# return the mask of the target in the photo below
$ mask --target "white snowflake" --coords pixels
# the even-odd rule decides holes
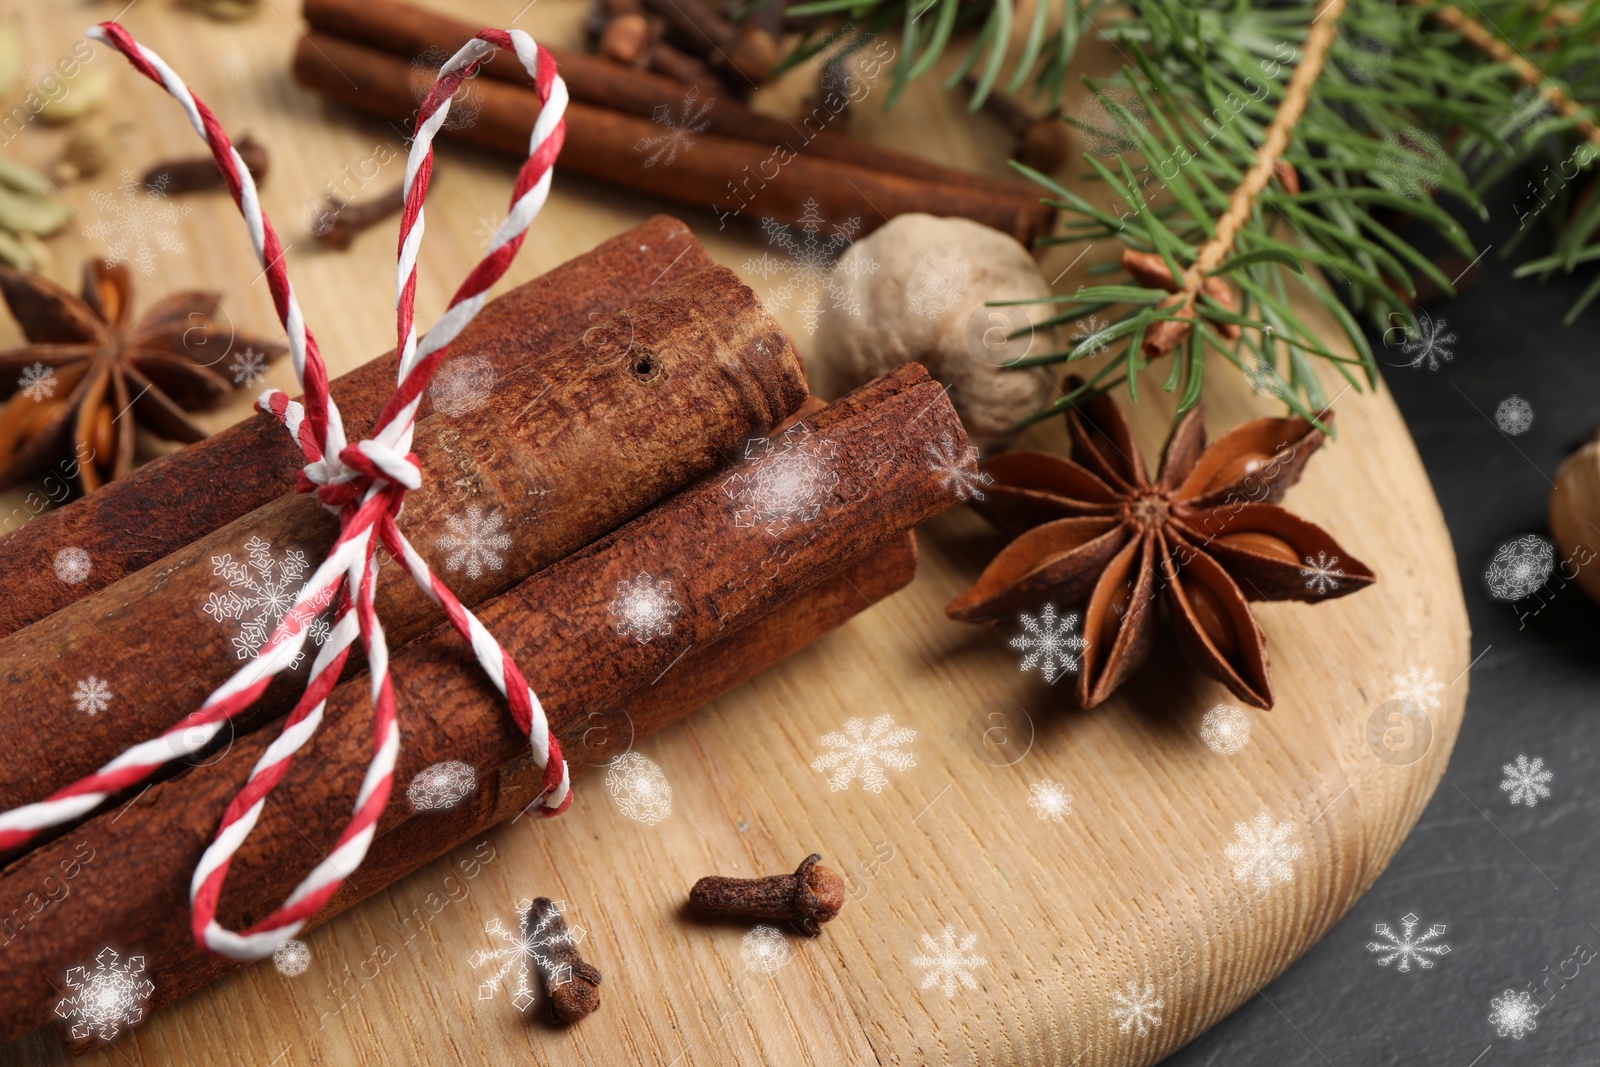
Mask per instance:
[[[183,252],[186,248],[173,229],[180,220],[191,213],[190,205],[175,205],[165,196],[168,179],[164,176],[148,188],[136,178],[130,170],[124,169],[119,187],[120,197],[98,190],[91,193],[91,200],[99,212],[96,221],[83,231],[83,236],[101,240],[114,258],[129,260],[148,278],[153,272],[158,252]]]
[[[1100,156],[1114,156],[1133,151],[1141,143],[1143,132],[1130,125],[1130,120],[1140,126],[1148,126],[1149,117],[1141,96],[1131,88],[1113,86],[1105,88],[1086,98],[1080,107],[1076,123],[1085,148]]]
[[[1505,435],[1516,436],[1525,433],[1531,428],[1534,420],[1534,412],[1528,401],[1515,393],[1503,399],[1496,407],[1494,418],[1497,426]]]
[[[1218,704],[1204,715],[1200,732],[1202,739],[1211,750],[1220,754],[1231,755],[1240,751],[1248,743],[1251,725],[1251,721],[1247,713],[1237,706]]]
[[[954,492],[958,501],[966,501],[970,499],[983,500],[984,495],[980,487],[992,483],[993,477],[978,468],[979,451],[976,446],[969,446],[964,450],[957,450],[951,435],[947,432],[942,434],[938,443],[928,442],[925,446],[925,451],[929,458],[930,469],[941,475],[943,485]]]
[[[696,85],[687,92],[675,116],[669,104],[659,104],[653,110],[652,121],[666,132],[641,139],[635,144],[634,150],[639,153],[648,153],[642,165],[647,168],[659,163],[667,167],[675,161],[680,150],[685,153],[693,149],[695,143],[690,134],[703,132],[710,126],[709,113],[715,102],[715,97],[700,103],[700,88]]]
[[[459,84],[452,97],[447,115],[442,128],[448,130],[466,129],[474,125],[484,100],[484,92],[477,82],[479,70],[474,73]],[[411,63],[410,84],[415,101],[420,105],[428,96],[437,80],[440,68],[453,54],[435,46],[414,57]]]
[[[1414,665],[1408,668],[1408,675],[1394,675],[1396,689],[1391,699],[1400,701],[1409,709],[1421,710],[1430,707],[1436,708],[1442,706],[1438,694],[1443,688],[1443,683],[1434,681],[1432,667],[1420,673]]]
[[[345,205],[341,201],[325,198],[306,200],[302,210],[302,221],[308,233],[314,237],[324,236],[331,231]]]
[[[859,779],[864,790],[880,794],[888,780],[883,767],[903,771],[915,766],[914,753],[900,751],[901,746],[909,744],[917,733],[913,728],[893,729],[894,723],[890,714],[874,717],[869,727],[863,718],[848,719],[841,732],[830,732],[821,737],[821,745],[828,750],[810,764],[815,771],[834,770],[828,780],[832,791],[848,789],[852,781]]]
[[[474,234],[478,247],[485,250],[490,246],[497,235],[499,227],[505,220],[493,220],[485,217],[481,217],[475,228]]]
[[[1293,876],[1292,862],[1302,855],[1301,845],[1292,841],[1293,827],[1286,823],[1277,823],[1263,811],[1251,823],[1239,822],[1235,825],[1236,842],[1228,845],[1225,854],[1229,862],[1233,863],[1233,874],[1239,881],[1252,881],[1258,892],[1266,892],[1274,882],[1290,881]]]
[[[957,303],[965,291],[971,275],[971,265],[965,253],[955,245],[942,245],[920,257],[905,285],[906,299],[912,311],[926,318],[935,318]]]
[[[1091,358],[1104,354],[1108,349],[1109,343],[1104,337],[1110,325],[1095,315],[1091,315],[1078,321],[1070,336],[1075,352],[1082,346],[1078,358]]]
[[[68,546],[57,551],[53,556],[52,565],[58,579],[67,584],[78,584],[87,579],[92,569],[92,561],[88,552],[80,547]]]
[[[1339,579],[1345,577],[1345,573],[1338,567],[1339,559],[1336,555],[1330,558],[1324,551],[1319,551],[1315,559],[1309,556],[1304,558],[1305,565],[1300,570],[1300,576],[1306,579],[1305,588],[1313,591],[1320,595],[1339,588]]]
[[[1536,1017],[1541,1009],[1529,992],[1506,989],[1503,994],[1491,1000],[1491,1010],[1488,1020],[1495,1028],[1499,1037],[1509,1036],[1520,1041],[1526,1033],[1537,1029]]]
[[[492,363],[482,355],[464,354],[451,358],[438,369],[428,387],[427,393],[434,406],[434,410],[453,417],[460,417],[482,406],[495,386],[498,376]]]
[[[1063,822],[1065,816],[1072,813],[1071,806],[1072,798],[1061,785],[1048,778],[1031,785],[1028,803],[1041,821],[1049,819],[1059,823]]]
[[[502,553],[509,550],[513,543],[511,536],[501,530],[504,520],[497,511],[485,512],[479,504],[468,504],[465,515],[451,515],[445,520],[449,531],[436,539],[436,548],[450,553],[445,562],[446,569],[452,572],[463,569],[468,580],[478,580],[486,570],[499,571],[503,566]]]
[[[24,369],[18,381],[18,389],[37,405],[54,396],[59,384],[59,380],[53,368],[39,362],[35,362]]]
[[[239,43],[233,42],[225,46],[221,51],[217,60],[218,69],[223,76],[236,80],[245,78],[250,74],[252,67],[251,57]]]
[[[1519,754],[1514,763],[1503,765],[1503,772],[1507,777],[1500,785],[1501,790],[1507,792],[1509,801],[1514,805],[1525,804],[1530,808],[1536,806],[1539,799],[1550,796],[1551,792],[1547,783],[1553,779],[1553,772],[1545,768],[1543,758],[1535,758],[1530,761],[1525,755]]]
[[[1364,84],[1375,84],[1390,70],[1391,53],[1387,45],[1375,37],[1364,33],[1356,36],[1350,44],[1350,49],[1344,60],[1344,64],[1353,80]]]
[[[1079,653],[1085,648],[1086,642],[1076,631],[1079,616],[1072,612],[1058,620],[1054,604],[1047,604],[1038,619],[1023,613],[1019,620],[1026,632],[1013,638],[1009,643],[1012,648],[1028,653],[1021,661],[1020,670],[1025,672],[1037,666],[1047,683],[1052,684],[1066,673],[1078,671],[1080,664]]]
[[[225,595],[210,594],[204,610],[218,622],[233,620],[240,622],[240,631],[232,640],[238,659],[255,657],[288,617],[307,570],[307,558],[301,550],[286,551],[280,559],[273,559],[270,543],[259,537],[252,537],[245,547],[249,563],[234,561],[230,553],[211,557],[214,574],[225,579],[230,587]],[[319,645],[325,641],[329,631],[326,624],[313,626],[314,619],[307,618],[307,633]],[[300,609],[303,614],[316,615],[322,609],[309,604]],[[304,658],[303,650],[294,657],[293,664],[298,665]]]
[[[1509,601],[1520,600],[1532,594],[1547,582],[1555,566],[1555,550],[1551,542],[1537,535],[1528,534],[1500,546],[1485,571],[1484,578],[1493,597]]]
[[[133,956],[121,962],[116,951],[107,946],[97,956],[94,971],[82,966],[71,967],[65,975],[65,984],[72,992],[62,998],[55,1006],[57,1016],[70,1023],[70,1037],[77,1042],[92,1038],[102,1042],[113,1041],[124,1027],[132,1027],[142,1021],[145,1008],[154,991],[154,984],[145,975],[145,957]]]
[[[825,240],[818,236],[824,225],[818,202],[814,198],[806,200],[796,232],[772,219],[763,220],[762,227],[769,244],[784,254],[778,257],[763,253],[759,258],[746,261],[742,268],[766,281],[777,275],[789,276],[790,281],[768,290],[767,301],[771,306],[797,310],[801,315],[807,334],[815,333],[820,316],[828,309],[821,308],[821,294],[826,291],[832,302],[832,308],[853,315],[860,315],[860,305],[851,289],[833,278],[832,269],[835,261],[850,244],[859,228],[859,220],[854,218],[834,227],[834,233]],[[876,271],[878,263],[860,255],[850,257],[849,270],[858,275]],[[801,299],[795,304],[797,290]]]
[[[605,783],[619,810],[626,816],[647,825],[655,825],[670,815],[672,806],[672,789],[660,767],[647,757],[632,752],[622,754],[609,762]]]
[[[836,442],[814,435],[808,426],[800,422],[776,438],[756,437],[747,442],[743,460],[722,484],[722,491],[735,506],[733,524],[743,529],[762,525],[770,535],[781,535],[794,523],[810,523],[816,520],[838,482]]]
[[[1251,384],[1253,392],[1257,395],[1284,398],[1288,395],[1288,387],[1274,367],[1264,359],[1252,354],[1245,354],[1240,361],[1241,367]]]
[[[681,609],[673,594],[673,584],[670,579],[656,579],[647,572],[642,571],[632,579],[617,581],[615,597],[608,606],[608,612],[613,619],[616,633],[620,636],[633,636],[640,644],[648,644],[654,639],[670,635]]]
[[[306,972],[311,962],[311,954],[307,945],[300,940],[291,938],[274,950],[272,958],[276,969],[286,977],[296,977]]]
[[[1119,1033],[1126,1034],[1135,1029],[1138,1037],[1146,1036],[1150,1028],[1162,1026],[1162,1019],[1159,1012],[1164,1006],[1164,999],[1155,997],[1152,983],[1145,982],[1141,991],[1138,982],[1129,981],[1124,990],[1114,990],[1111,1016],[1118,1024]]]
[[[1441,181],[1449,165],[1449,157],[1439,140],[1430,133],[1414,125],[1387,135],[1382,143],[1372,176],[1377,183],[1391,193],[1415,199],[1426,198]]]
[[[477,779],[475,767],[463,761],[451,760],[433,763],[413,777],[407,788],[407,798],[415,811],[442,811],[452,809],[476,789]]]
[[[1402,933],[1396,934],[1387,923],[1376,923],[1373,932],[1383,940],[1367,943],[1368,951],[1377,954],[1379,966],[1387,966],[1399,959],[1398,972],[1410,972],[1413,962],[1422,969],[1432,969],[1435,965],[1434,957],[1446,956],[1450,951],[1449,945],[1434,940],[1445,935],[1446,927],[1442,924],[1433,924],[1420,937],[1413,934],[1420,920],[1414,913],[1409,913],[1401,918]]]
[[[970,953],[977,940],[977,934],[967,934],[958,943],[953,925],[946,925],[939,939],[923,933],[921,940],[925,954],[913,957],[911,965],[926,972],[920,985],[923,990],[939,985],[945,997],[954,997],[958,983],[968,989],[977,989],[977,984],[972,973],[976,969],[986,965],[987,961],[981,956]]]
[[[515,934],[506,928],[498,916],[490,920],[484,928],[498,943],[490,950],[479,950],[468,959],[474,969],[487,964],[499,964],[498,969],[481,983],[478,990],[480,1000],[492,999],[505,980],[515,972],[511,1000],[517,1011],[525,1011],[534,1001],[530,964],[538,968],[553,987],[571,980],[570,965],[556,963],[547,950],[556,945],[577,946],[586,932],[575,926],[553,932],[552,928],[565,903],[557,900],[550,911],[530,926],[534,902],[524,897],[518,904],[519,929]]]
[[[107,683],[93,674],[77,682],[73,698],[78,710],[93,716],[107,709],[114,696]]]
[[[232,374],[233,383],[237,386],[254,387],[262,381],[266,372],[266,357],[252,348],[247,347],[234,355],[233,361],[228,368]]]
[[[1442,363],[1452,360],[1454,355],[1450,346],[1458,339],[1454,334],[1446,331],[1447,322],[1443,319],[1434,320],[1425,310],[1416,311],[1417,329],[1414,336],[1409,330],[1402,334],[1400,349],[1409,359],[1409,367],[1420,368],[1425,365],[1431,371],[1437,371]]]
[[[790,961],[793,952],[781,931],[774,926],[762,924],[754,927],[743,936],[741,947],[741,956],[747,970],[766,975],[773,975]]]

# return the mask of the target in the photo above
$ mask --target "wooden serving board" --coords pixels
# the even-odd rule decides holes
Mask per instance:
[[[1258,604],[1280,695],[1275,711],[1250,711],[1249,744],[1231,757],[1210,750],[1200,737],[1202,715],[1229,695],[1184,666],[1150,666],[1114,699],[1090,713],[1019,665],[1006,633],[952,624],[941,611],[1001,544],[976,515],[953,512],[921,532],[921,575],[909,589],[635,750],[658,764],[672,788],[671,815],[650,826],[625,816],[598,771],[582,777],[565,818],[502,826],[306,936],[312,964],[297,978],[257,964],[163,1011],[87,1062],[117,1064],[1045,1063],[1100,1067],[1155,1063],[1252,996],[1320,937],[1377,877],[1419,815],[1450,754],[1465,700],[1469,634],[1450,541],[1417,454],[1389,396],[1349,392],[1337,401],[1341,435],[1318,454],[1286,504],[1327,529],[1380,575],[1376,588],[1320,606]],[[249,24],[214,24],[172,3],[147,2],[123,15],[135,35],[170,59],[235,134],[251,131],[273,151],[263,202],[285,233],[299,298],[335,374],[392,344],[393,223],[337,255],[304,237],[303,206],[329,183],[364,197],[399,179],[399,156],[372,177],[372,161],[400,148],[396,131],[326,106],[291,83],[286,64],[298,28],[292,5],[268,3]],[[483,1001],[471,955],[494,944],[484,925],[538,894],[561,899],[586,934],[583,953],[605,973],[602,1010],[572,1030],[517,1016],[502,994]],[[746,967],[742,926],[694,923],[681,914],[689,885],[702,874],[750,875],[788,870],[813,850],[849,878],[851,902],[816,941],[785,936],[790,958],[770,976]],[[440,156],[420,270],[419,321],[429,322],[479,254],[481,235],[503,216],[513,163],[446,145]],[[184,250],[158,252],[138,306],[175,287],[220,286],[241,328],[270,331],[274,317],[232,206],[220,195],[185,198],[193,212],[171,225]],[[855,111],[859,135],[962,165],[1003,158],[1005,135],[938,93],[930,77],[886,118],[871,99]],[[504,286],[525,280],[666,206],[557,176],[555,191]],[[121,161],[137,175],[152,161],[198,151],[177,108],[102,50],[89,66],[116,66],[107,116],[126,123]],[[829,749],[823,735],[883,714],[916,735],[898,747],[916,761],[870,793],[859,779],[836,791],[812,762]],[[1445,683],[1426,754],[1406,766],[1374,755],[1368,721],[1412,666]],[[1259,892],[1226,857],[1237,826],[1264,814],[1300,849],[1288,879]],[[579,1],[450,3],[488,25],[517,21],[547,44],[579,45]],[[112,9],[66,6],[22,12],[28,56],[66,56],[83,25]],[[1207,388],[1207,426],[1214,432],[1274,408],[1221,368]],[[740,269],[767,247],[754,229],[719,231],[709,211],[683,215],[718,260]],[[949,928],[972,985],[926,986],[917,958]],[[1156,455],[1174,406],[1152,381],[1132,415],[1142,445]],[[4,1049],[5,1063],[62,1063],[56,1037],[44,1031]],[[7,150],[38,165],[54,157],[65,134],[30,127]],[[1052,250],[1044,264],[1058,291],[1071,291],[1095,256]],[[72,282],[80,256],[104,249],[75,232],[54,241],[56,278]],[[87,229],[99,212],[90,190],[115,192],[116,171],[65,189]],[[1028,800],[1047,779],[1071,795],[1070,814],[1042,820]],[[1116,1015],[1129,986],[1160,1004],[1142,1032]],[[797,306],[776,312],[807,348]],[[1064,450],[1064,435],[1050,427],[1031,443]],[[267,383],[294,391],[291,371],[280,364]],[[213,419],[218,426],[248,412],[244,398]]]

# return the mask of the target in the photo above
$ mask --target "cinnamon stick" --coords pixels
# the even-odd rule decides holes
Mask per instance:
[[[584,735],[600,722],[622,744],[629,722],[620,713],[687,652],[730,638],[768,613],[896,540],[911,527],[957,502],[947,479],[926,462],[925,441],[947,435],[964,452],[966,437],[945,393],[920,367],[910,363],[821,411],[776,446],[681,492],[611,535],[539,573],[480,608],[480,616],[526,670],[559,737],[581,767]],[[19,897],[84,839],[95,849],[67,897],[31,919],[25,935],[10,942],[0,972],[0,1017],[12,1036],[45,1022],[58,995],[50,980],[112,939],[144,951],[155,988],[189,989],[215,966],[191,942],[186,895],[189,876],[224,806],[270,738],[261,733],[242,739],[224,758],[153,787],[119,813],[103,813],[69,836],[28,854],[0,873],[0,901]],[[347,816],[370,751],[371,725],[365,678],[354,678],[333,690],[322,732],[289,768],[252,836],[235,858],[218,917],[231,927],[259,919],[318,857]],[[491,685],[472,669],[471,655],[450,632],[439,632],[404,647],[392,661],[404,739],[395,777],[402,784],[435,761],[459,758],[477,767],[481,790],[472,802],[490,810],[498,804],[496,777],[529,761],[527,739],[517,735]],[[678,609],[670,631],[643,643],[618,624],[618,587],[642,573],[667,581]],[[424,819],[403,804],[390,804],[377,829],[438,853]],[[631,726],[640,738],[662,723],[640,717]]]
[[[661,135],[663,127],[636,115],[575,102],[569,104],[560,170],[698,207],[710,207],[721,228],[741,218],[750,223],[770,219],[792,226],[820,211],[829,222],[858,219],[861,233],[870,232],[899,214],[917,212],[962,216],[1007,233],[1027,245],[1050,230],[1055,215],[1034,193],[1006,182],[978,186],[876,170],[859,163],[828,158],[813,151],[707,133],[695,135],[694,150],[680,153],[671,166],[645,167],[637,146]],[[336,101],[404,125],[416,110],[407,61],[315,31],[298,39],[293,67],[296,80]],[[483,148],[523,155],[538,105],[533,90],[485,77],[476,85],[481,98],[473,124],[440,132]]]
[[[501,381],[482,408],[454,417],[439,412],[417,424],[413,447],[422,464],[422,488],[409,494],[398,525],[468,607],[497,595],[718,466],[751,435],[764,432],[799,407],[807,394],[797,352],[751,291],[727,268],[711,266],[658,291]],[[106,588],[0,641],[0,676],[8,680],[0,731],[15,740],[7,760],[0,762],[0,810],[35,801],[92,771],[130,746],[161,732],[190,712],[268,637],[312,567],[293,574],[290,552],[320,562],[338,535],[338,521],[311,496],[289,493]],[[378,583],[378,609],[392,649],[439,624],[442,613],[399,567]],[[304,684],[304,666],[273,683],[241,728],[286,710]],[[112,694],[107,707],[91,717],[73,698],[86,676],[97,678]],[[284,601],[274,617],[261,601],[274,594]],[[252,643],[248,622],[265,617]]]
[[[9,634],[164,557],[294,488],[304,457],[281,425],[264,414],[257,414],[198,443],[159,458],[89,496],[30,518],[31,505],[0,519],[0,574],[6,575],[6,595],[0,598],[0,635]],[[497,376],[524,364],[537,364],[545,353],[658,286],[710,265],[710,259],[682,222],[667,216],[657,216],[488,303],[451,348],[482,360]],[[331,389],[349,431],[365,432],[394,388],[397,363],[393,351],[331,381]],[[59,579],[52,565],[55,552],[69,546],[85,549],[93,565],[87,577],[74,585]],[[425,394],[418,418],[432,411],[433,401]]]
[[[716,104],[704,115],[708,133],[759,142],[770,151],[780,146],[792,153],[842,161],[868,169],[983,190],[994,196],[1014,196],[1038,204],[1038,191],[1020,182],[983,176],[875,145],[830,128],[843,104],[820,101],[808,113],[792,121],[758,114],[741,102],[718,95],[719,83],[712,79],[674,78],[626,68],[600,57],[553,48],[552,55],[574,101],[648,118],[663,106],[676,111],[684,100],[685,80],[701,85],[704,97],[717,96]],[[397,0],[306,0],[302,11],[312,29],[407,61],[433,48],[453,53],[476,34],[479,26]],[[496,52],[480,69],[485,76],[510,84],[531,87],[531,80],[516,58]]]

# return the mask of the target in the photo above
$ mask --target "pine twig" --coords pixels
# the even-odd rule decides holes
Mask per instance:
[[[1409,0],[1409,2],[1425,8],[1428,14],[1459,35],[1470,44],[1496,61],[1510,67],[1527,87],[1537,90],[1563,118],[1575,118],[1584,109],[1544,75],[1536,66],[1507,42],[1457,7],[1437,4],[1430,0]],[[1600,147],[1600,126],[1587,118],[1578,118],[1575,125],[1585,138]]]

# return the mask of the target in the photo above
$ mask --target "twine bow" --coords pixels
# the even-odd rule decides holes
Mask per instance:
[[[482,30],[445,63],[420,109],[405,174],[396,281],[399,381],[368,438],[349,443],[315,341],[306,326],[283,264],[283,248],[264,214],[250,172],[213,114],[158,55],[138,43],[115,21],[86,31],[124,54],[140,73],[162,85],[182,106],[196,132],[206,141],[248,228],[271,293],[305,397],[303,405],[272,389],[257,404],[284,424],[308,460],[296,481],[339,518],[340,536],[259,654],[214,691],[199,708],[158,737],[134,746],[94,773],[37,803],[0,813],[0,852],[23,845],[41,830],[79,817],[168,762],[201,751],[228,720],[252,705],[276,675],[298,659],[312,621],[333,604],[336,619],[310,670],[306,690],[228,808],[191,881],[191,925],[197,944],[235,960],[264,958],[297,933],[362,862],[390,793],[399,740],[385,636],[374,609],[380,545],[444,611],[506,701],[517,725],[531,737],[535,762],[545,770],[540,800],[547,816],[564,812],[571,802],[567,768],[542,707],[513,661],[478,620],[431,571],[395,524],[407,492],[421,485],[420,467],[411,447],[419,400],[451,343],[482,308],[489,287],[505,272],[549,194],[553,165],[564,140],[567,91],[550,54],[522,31]],[[513,52],[533,79],[541,108],[531,134],[528,157],[518,171],[508,216],[433,328],[419,339],[414,322],[417,253],[424,231],[423,199],[431,176],[434,137],[448,116],[453,92],[497,49]],[[315,731],[357,635],[368,660],[373,714],[373,754],[349,819],[332,851],[302,880],[277,911],[243,932],[227,931],[214,917],[230,861],[253,828],[267,798]]]

